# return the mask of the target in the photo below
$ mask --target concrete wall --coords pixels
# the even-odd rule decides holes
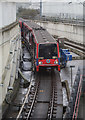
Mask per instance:
[[[0,39],[0,52],[2,50],[2,60],[3,62],[2,62],[2,74],[4,71],[7,61],[10,50],[10,47],[11,47],[11,40],[14,39],[17,35],[20,32],[18,31],[19,29],[18,25],[15,25],[15,27],[13,27],[13,28],[6,31],[3,31],[1,32],[2,40]],[[0,38],[1,38],[1,37]]]
[[[14,23],[9,26],[4,27],[6,28],[0,29],[0,115],[1,113],[1,107],[4,100],[8,91],[9,86],[10,87],[14,87],[13,86],[15,79],[16,77],[17,79],[18,71],[19,63],[20,53],[21,47],[20,32],[19,25],[16,23]]]
[[[0,2],[0,120],[2,116],[2,104],[5,99],[6,95],[7,95],[8,89],[9,87],[13,87],[15,79],[16,78],[17,80],[18,76],[18,72],[19,62],[21,46],[20,33],[20,31],[18,23],[16,21],[16,3],[10,2]]]
[[[0,29],[2,26],[2,4],[0,2]]]
[[[42,23],[38,22],[37,21],[38,24],[47,29],[49,33],[53,35],[62,36],[70,40],[78,43],[85,44],[85,41],[83,39],[85,36],[85,26],[84,26],[73,24],[64,23],[58,22],[59,23],[55,22],[57,23],[47,22],[40,22]]]
[[[11,3],[7,2],[0,2],[0,28],[5,27],[5,26],[10,24],[16,21],[16,3],[13,3],[9,2]]]

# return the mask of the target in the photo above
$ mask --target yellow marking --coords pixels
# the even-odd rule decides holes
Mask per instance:
[[[24,41],[21,42],[24,44]]]
[[[40,92],[44,92],[44,90],[40,90]]]

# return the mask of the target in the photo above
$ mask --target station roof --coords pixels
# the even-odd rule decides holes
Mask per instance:
[[[53,43],[51,42],[56,43],[55,39],[48,33],[48,31],[37,24],[35,22],[26,20],[25,22],[27,25],[28,26],[33,30],[33,32],[35,35],[38,42],[39,43]]]

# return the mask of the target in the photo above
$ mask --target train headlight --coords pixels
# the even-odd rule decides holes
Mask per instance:
[[[57,59],[55,62],[54,60],[54,64],[58,64],[58,63]]]
[[[39,65],[43,64],[41,63],[43,62],[39,62]]]

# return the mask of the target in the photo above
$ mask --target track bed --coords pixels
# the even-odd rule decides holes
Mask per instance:
[[[62,118],[63,114],[63,101],[62,88],[60,76],[59,72],[55,70],[42,70],[35,75],[35,79],[34,88],[32,88],[32,90],[28,96],[29,100],[28,99],[28,103],[25,103],[23,108],[19,116],[18,115],[18,119],[20,118],[27,119],[42,118],[49,119],[58,118]]]

